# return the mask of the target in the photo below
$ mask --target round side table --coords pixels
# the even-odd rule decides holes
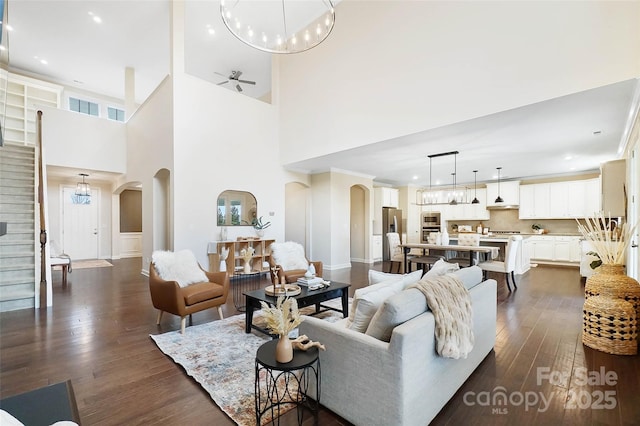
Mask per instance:
[[[234,305],[239,312],[246,312],[245,298],[244,293],[250,291],[256,290],[260,288],[261,272],[254,270],[248,273],[246,273],[241,271],[234,274],[231,278],[231,285],[233,293],[233,299]]]
[[[271,416],[271,423],[279,424],[280,406],[286,404],[296,404],[298,423],[301,426],[305,407],[313,413],[316,425],[318,420],[318,411],[320,403],[320,362],[317,347],[312,347],[306,351],[294,350],[293,360],[287,363],[278,363],[275,358],[277,338],[264,344],[258,349],[255,360],[255,400],[256,424],[260,426],[262,417],[269,412]],[[307,396],[311,374],[315,376],[316,392],[316,398],[315,403]]]

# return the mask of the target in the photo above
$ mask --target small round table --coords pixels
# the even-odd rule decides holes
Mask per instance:
[[[306,407],[313,413],[316,425],[318,421],[318,410],[320,403],[320,363],[317,346],[310,348],[306,351],[294,350],[294,355],[292,361],[285,363],[278,363],[275,358],[277,338],[264,344],[258,349],[255,360],[255,408],[257,425],[261,425],[261,419],[267,412],[271,413],[272,424],[278,419],[277,423],[279,426],[280,406],[286,404],[296,404],[298,424],[302,425],[303,411]],[[316,402],[307,397],[311,374],[315,375],[316,393]]]
[[[251,272],[236,271],[234,275],[231,278],[231,285],[233,293],[233,297],[234,305],[238,311],[245,312],[246,309],[244,293],[250,291],[260,289],[261,271],[252,270]]]

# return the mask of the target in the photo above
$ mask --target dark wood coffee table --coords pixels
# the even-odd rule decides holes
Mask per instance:
[[[330,286],[317,290],[310,290],[305,286],[300,286],[302,291],[299,295],[293,296],[297,301],[299,308],[315,305],[316,309],[313,315],[330,310],[341,312],[345,318],[348,317],[348,290],[350,284],[331,282]],[[253,324],[253,317],[254,309],[261,309],[260,301],[263,301],[272,306],[276,305],[277,297],[266,295],[264,288],[244,293],[246,302],[245,323],[245,332],[250,333],[252,328],[257,330],[266,334],[270,334],[267,330]],[[323,305],[320,303],[340,297],[342,301],[342,310]]]

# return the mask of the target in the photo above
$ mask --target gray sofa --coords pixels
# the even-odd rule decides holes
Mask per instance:
[[[435,349],[434,316],[429,310],[393,328],[389,343],[347,328],[346,319],[333,323],[312,317],[306,317],[300,326],[300,332],[325,345],[327,350],[320,353],[321,367],[321,404],[356,425],[427,425],[438,413],[493,348],[496,335],[496,281],[491,279],[482,281],[482,271],[476,266],[455,272],[469,290],[472,302],[475,342],[473,349],[466,359],[451,359],[438,356]],[[315,389],[315,383],[311,383],[310,389]]]

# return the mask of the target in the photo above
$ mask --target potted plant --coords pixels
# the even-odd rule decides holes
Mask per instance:
[[[256,232],[259,237],[263,237],[264,235],[264,230],[270,226],[272,222],[263,222],[263,218],[262,216],[256,219],[254,218],[252,222],[252,225]]]

